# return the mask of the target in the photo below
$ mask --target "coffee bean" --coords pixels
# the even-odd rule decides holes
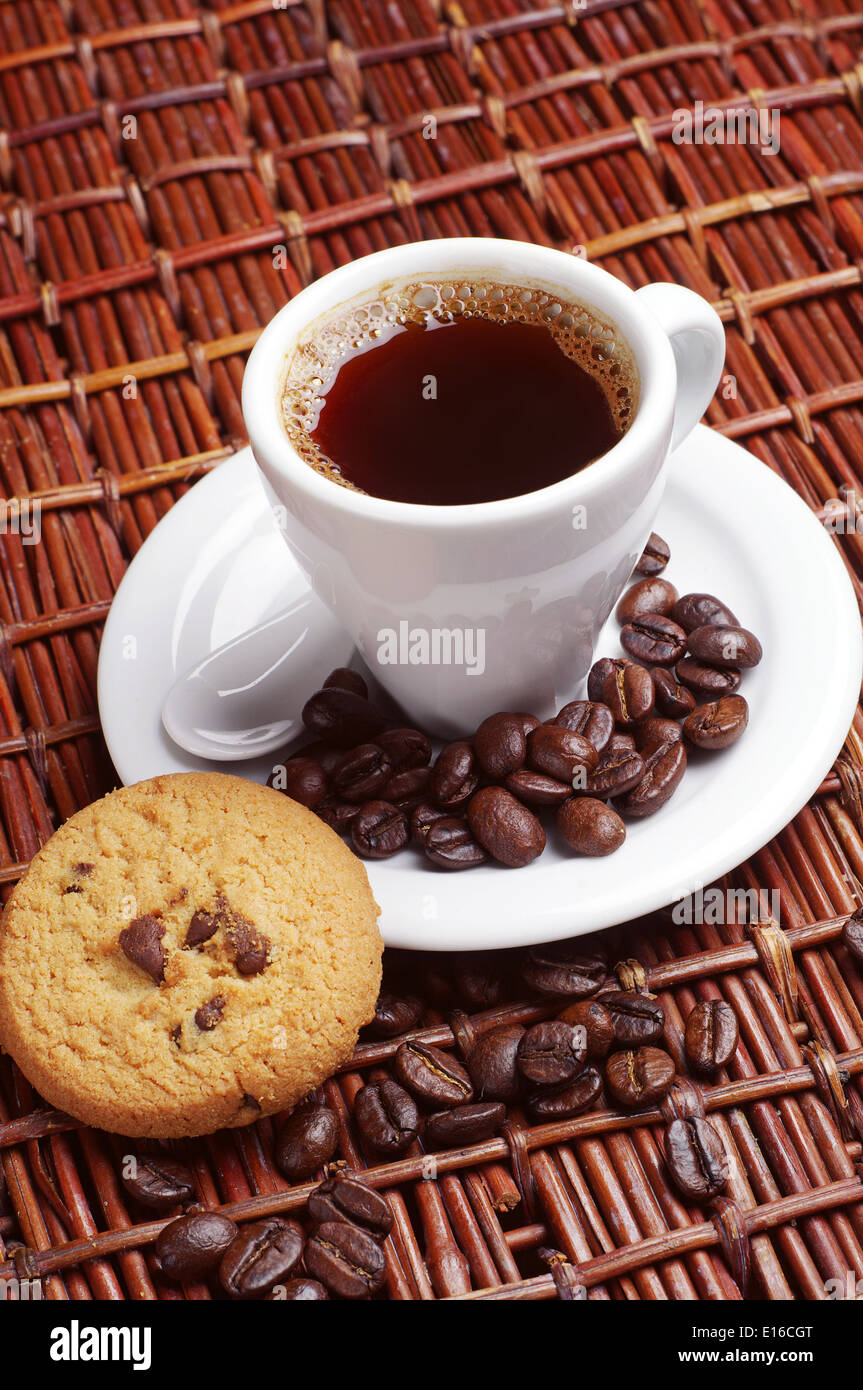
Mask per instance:
[[[377,1242],[366,1232],[356,1226],[341,1222],[327,1222],[319,1225],[310,1238],[304,1255],[307,1271],[337,1296],[346,1299],[366,1298],[384,1286],[386,1269],[383,1252]]]
[[[595,952],[589,952],[569,942],[533,947],[520,962],[520,976],[529,989],[541,995],[576,999],[589,997],[597,993],[607,978],[607,965],[604,957]]]
[[[394,775],[414,769],[425,767],[431,762],[432,746],[426,735],[419,730],[409,727],[399,727],[382,731],[374,741],[388,755]]]
[[[635,751],[634,740],[630,739],[631,749],[620,752],[610,748],[602,755],[595,770],[587,779],[586,790],[589,796],[601,798],[620,796],[638,784],[644,776],[645,767],[643,757]]]
[[[393,1227],[393,1215],[388,1201],[370,1186],[353,1177],[337,1176],[319,1185],[309,1196],[307,1209],[310,1221],[314,1224],[337,1222],[347,1222],[361,1227],[379,1242],[384,1241]]]
[[[481,1034],[470,1052],[467,1062],[467,1067],[477,1093],[480,1097],[509,1103],[518,1099],[521,1089],[521,1076],[517,1064],[518,1048],[526,1030],[520,1024],[504,1024]]]
[[[438,867],[447,870],[458,870],[476,867],[487,860],[486,852],[473,836],[466,820],[459,817],[443,817],[432,824],[425,837],[424,846],[426,857]]]
[[[323,683],[323,689],[336,688],[348,691],[361,698],[368,698],[368,690],[366,682],[359,672],[349,668],[335,668]]]
[[[622,624],[628,623],[645,614],[654,614],[669,615],[678,597],[678,590],[665,579],[649,577],[636,582],[624,594],[616,607],[616,618]]]
[[[586,737],[558,725],[541,725],[531,733],[527,740],[527,755],[530,766],[534,769],[558,780],[571,783],[577,772],[582,771],[585,778],[596,766],[598,759],[597,749]]]
[[[599,1000],[611,1017],[615,1045],[625,1048],[634,1048],[658,1041],[662,1038],[665,1020],[664,1011],[656,998],[634,991],[612,991],[600,995]]]
[[[614,718],[609,707],[601,702],[586,700],[577,700],[565,705],[549,723],[565,728],[586,738],[600,755],[604,751],[614,731]]]
[[[415,953],[388,948],[385,954],[385,966],[390,965],[397,955],[415,961],[410,977],[416,980],[416,961],[422,960],[421,981],[424,998],[431,1009],[447,1012],[455,1006],[455,1002],[451,974],[448,964],[448,957],[443,953],[424,952],[421,957],[416,957]]]
[[[506,1108],[501,1102],[483,1101],[434,1113],[428,1116],[423,1135],[424,1146],[428,1149],[459,1148],[479,1143],[491,1137],[501,1126],[506,1118]]]
[[[602,1080],[598,1070],[592,1066],[586,1068],[575,1080],[533,1094],[527,1099],[526,1108],[531,1119],[538,1123],[548,1123],[571,1118],[585,1110],[599,1098],[602,1088]]]
[[[479,726],[474,737],[474,746],[477,759],[484,772],[491,778],[501,779],[523,766],[526,752],[526,738],[520,717],[515,714],[502,712],[489,716]]]
[[[604,702],[603,690],[606,679],[617,670],[636,664],[628,658],[609,658],[605,657],[597,660],[591,668],[587,680],[587,697],[592,702]]]
[[[680,741],[683,737],[683,732],[681,724],[672,719],[657,716],[649,716],[636,726],[634,735],[637,749],[642,756],[646,757],[658,747],[665,743]]]
[[[346,752],[333,769],[331,778],[336,794],[344,800],[360,804],[372,800],[385,786],[392,774],[392,766],[386,753],[376,743],[363,743]]]
[[[338,833],[344,835],[348,834],[353,823],[359,813],[360,807],[355,804],[344,802],[334,798],[328,798],[315,808],[318,816],[323,822]]]
[[[671,719],[682,719],[694,709],[696,702],[693,693],[677,681],[669,670],[661,667],[655,667],[650,670],[654,681],[656,708],[659,714]]]
[[[556,817],[556,823],[568,846],[580,854],[595,857],[611,854],[623,844],[626,834],[625,826],[616,811],[602,801],[591,797],[573,797],[559,808]]]
[[[542,721],[532,714],[522,712],[518,712],[516,716],[521,722],[523,732],[526,739],[533,729],[539,726]]]
[[[735,626],[704,625],[695,629],[688,635],[688,650],[695,659],[712,666],[722,668],[751,668],[758,665],[763,655],[762,647],[757,637],[748,630]]]
[[[362,1138],[369,1147],[382,1154],[398,1154],[408,1147],[418,1136],[420,1120],[416,1104],[404,1088],[390,1078],[365,1085],[358,1093],[354,1101],[353,1117]]]
[[[276,1161],[282,1172],[294,1183],[310,1177],[333,1158],[337,1148],[340,1130],[339,1119],[333,1110],[321,1103],[295,1109],[279,1130],[275,1147]]]
[[[654,703],[654,688],[652,678],[647,670],[640,666],[631,665],[615,670],[606,678],[602,688],[602,699],[609,707],[617,723],[625,727],[630,727],[650,713]]]
[[[308,729],[324,742],[334,746],[347,749],[372,740],[385,727],[386,719],[367,699],[351,691],[338,687],[329,687],[314,694],[306,704],[302,712],[303,722]]]
[[[433,767],[429,784],[429,792],[431,799],[444,809],[453,810],[464,805],[477,788],[479,780],[475,755],[470,743],[462,740],[450,743],[441,750]]]
[[[386,859],[407,846],[409,836],[407,816],[404,811],[382,800],[372,800],[361,806],[358,814],[351,826],[351,839],[354,850],[363,857],[371,859]]]
[[[297,1278],[288,1281],[285,1285],[276,1286],[268,1297],[268,1301],[324,1301],[329,1299],[329,1295],[325,1287],[318,1281],[306,1278]]]
[[[748,704],[742,696],[734,694],[722,697],[710,703],[698,706],[684,721],[683,732],[688,741],[700,749],[715,750],[724,749],[738,740],[748,725]]]
[[[424,1005],[418,997],[411,995],[397,995],[387,991],[382,991],[377,1000],[374,1018],[365,1031],[370,1036],[378,1038],[392,1038],[412,1030],[420,1024],[424,1010]]]
[[[558,805],[572,796],[572,785],[568,782],[562,782],[545,774],[526,769],[522,769],[504,778],[504,787],[520,801],[529,805],[544,806]]]
[[[636,747],[635,740],[632,734],[616,730],[609,741],[603,756],[628,752],[636,752]]]
[[[684,1038],[686,1054],[690,1064],[695,1070],[709,1075],[717,1069],[725,1066],[734,1054],[738,1041],[738,1022],[734,1010],[721,999],[701,1000],[691,1011],[687,1017]]]
[[[640,783],[622,797],[618,805],[623,815],[634,817],[643,817],[653,814],[666,804],[678,786],[686,769],[687,759],[685,747],[680,740],[663,744],[653,750],[645,759],[645,773]]]
[[[613,1053],[606,1062],[605,1073],[606,1083],[611,1094],[619,1103],[627,1107],[650,1105],[665,1095],[673,1079],[675,1070],[673,1061],[667,1053],[659,1049],[647,1046]]]
[[[452,977],[456,992],[463,1006],[472,1011],[488,1010],[499,1005],[504,998],[508,960],[504,954],[492,951],[456,952],[452,957]]]
[[[155,1242],[155,1250],[161,1272],[171,1279],[186,1282],[207,1278],[215,1269],[227,1248],[238,1234],[238,1227],[234,1221],[216,1212],[201,1212],[179,1217],[162,1229]]]
[[[469,1074],[456,1058],[436,1047],[412,1041],[401,1044],[394,1055],[394,1069],[399,1080],[416,1098],[429,1107],[438,1108],[450,1107],[472,1101],[474,1093]]]
[[[342,755],[342,751],[319,740],[315,740],[300,747],[286,759],[285,766],[296,760],[307,758],[320,765],[327,777]]]
[[[621,628],[620,643],[635,659],[663,667],[669,667],[686,652],[687,641],[686,632],[669,618],[658,614],[643,614]]]
[[[615,1032],[611,1014],[604,1004],[597,999],[578,1001],[567,1006],[558,1016],[560,1020],[573,1026],[583,1028],[586,1049],[585,1056],[587,1061],[598,1061],[606,1057],[615,1039]]]
[[[737,626],[737,620],[733,613],[718,599],[711,595],[703,593],[687,593],[677,600],[671,612],[671,617],[688,633],[704,625],[715,624],[722,626]]]
[[[469,802],[467,810],[468,823],[475,839],[496,861],[512,868],[522,867],[536,858],[544,849],[546,840],[545,833],[537,817],[506,790],[498,787],[487,787],[477,792]]]
[[[327,777],[321,764],[312,758],[300,757],[289,760],[286,764],[275,769],[268,779],[267,786],[273,786],[293,800],[311,809],[315,809],[323,801],[327,791]]]
[[[664,1143],[666,1164],[673,1179],[683,1196],[695,1202],[700,1202],[721,1192],[728,1182],[730,1167],[722,1139],[712,1124],[704,1118],[675,1119],[666,1129]]]
[[[725,694],[730,694],[737,690],[741,681],[741,674],[739,670],[721,669],[707,665],[687,655],[677,662],[676,669],[678,680],[701,698],[716,698]]]
[[[224,1252],[219,1267],[219,1275],[223,1287],[230,1296],[239,1299],[262,1298],[275,1284],[288,1279],[303,1255],[304,1232],[296,1221],[273,1218],[244,1226]]]
[[[517,1063],[523,1077],[532,1084],[538,1086],[555,1086],[574,1079],[584,1069],[586,1042],[580,1029],[559,1020],[552,1020],[535,1024],[527,1030],[518,1047]]]
[[[844,925],[842,935],[842,942],[851,955],[861,964],[863,964],[863,914],[859,908],[847,920]]]
[[[644,575],[653,576],[661,572],[666,566],[670,558],[670,549],[667,543],[657,533],[652,532],[641,556],[635,566],[635,570]]]
[[[422,802],[427,793],[431,770],[427,767],[417,767],[404,770],[393,775],[381,790],[381,798],[407,812]]]
[[[411,837],[423,847],[431,827],[436,821],[447,817],[447,812],[433,805],[427,801],[422,801],[411,811],[410,824]]]
[[[124,1157],[121,1171],[123,1186],[132,1197],[143,1205],[158,1210],[167,1210],[180,1203],[190,1200],[195,1190],[193,1174],[186,1166],[172,1159],[160,1156],[140,1155]]]

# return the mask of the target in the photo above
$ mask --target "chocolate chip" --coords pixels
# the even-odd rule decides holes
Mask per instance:
[[[182,1031],[180,1023],[173,1025],[169,1031],[169,1035],[172,1042],[177,1046],[181,1045]]]
[[[164,982],[165,953],[161,943],[165,930],[165,925],[160,919],[150,914],[146,914],[134,920],[129,926],[120,932],[119,940],[121,949],[128,960],[143,970],[157,983]]]
[[[77,877],[87,877],[92,873],[94,866],[92,863],[80,862],[72,866],[71,872]],[[64,895],[72,893],[80,894],[84,891],[80,885],[73,883],[65,887],[63,891]]]
[[[269,963],[270,941],[250,920],[231,907],[224,895],[219,893],[212,911],[197,910],[191,920],[184,943],[187,948],[198,946],[211,939],[220,928],[224,928],[238,971],[244,975],[254,975],[262,972]]]
[[[192,948],[200,945],[209,940],[216,932],[223,919],[223,915],[218,909],[212,913],[202,910],[197,910],[193,915],[183,944],[187,948]]]
[[[269,963],[268,955],[271,943],[266,936],[258,932],[253,923],[238,913],[232,912],[226,930],[227,937],[234,952],[236,968],[241,974],[249,976],[261,973]]]
[[[202,1031],[212,1031],[222,1018],[225,1005],[225,998],[219,995],[214,997],[198,1008],[194,1016],[197,1027]]]

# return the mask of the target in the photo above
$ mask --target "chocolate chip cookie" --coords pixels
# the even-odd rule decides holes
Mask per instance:
[[[360,1027],[373,1017],[380,981],[381,942],[375,905],[363,865],[318,817],[278,792],[228,775],[183,772],[120,789],[72,816],[38,853],[7,904],[0,927],[0,1042],[48,1103],[96,1126],[131,1136],[190,1136],[241,1124],[292,1105],[349,1058]]]

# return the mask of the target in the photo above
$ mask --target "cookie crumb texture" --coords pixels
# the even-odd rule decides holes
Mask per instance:
[[[8,901],[0,927],[0,1042],[47,1102],[94,1126],[132,1136],[193,1136],[244,1123],[292,1105],[336,1070],[351,1054],[360,1027],[372,1018],[380,983],[382,946],[375,904],[363,865],[321,820],[277,791],[221,774],[175,774],[120,789],[72,816],[40,851]]]

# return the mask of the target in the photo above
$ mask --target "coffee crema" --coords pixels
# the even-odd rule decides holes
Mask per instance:
[[[614,325],[583,305],[558,298],[539,288],[485,283],[427,280],[387,288],[334,310],[309,327],[286,361],[281,388],[283,423],[287,437],[305,463],[339,486],[390,500],[436,505],[486,502],[533,492],[581,471],[615,445],[629,427],[638,404],[638,375],[630,349]]]

